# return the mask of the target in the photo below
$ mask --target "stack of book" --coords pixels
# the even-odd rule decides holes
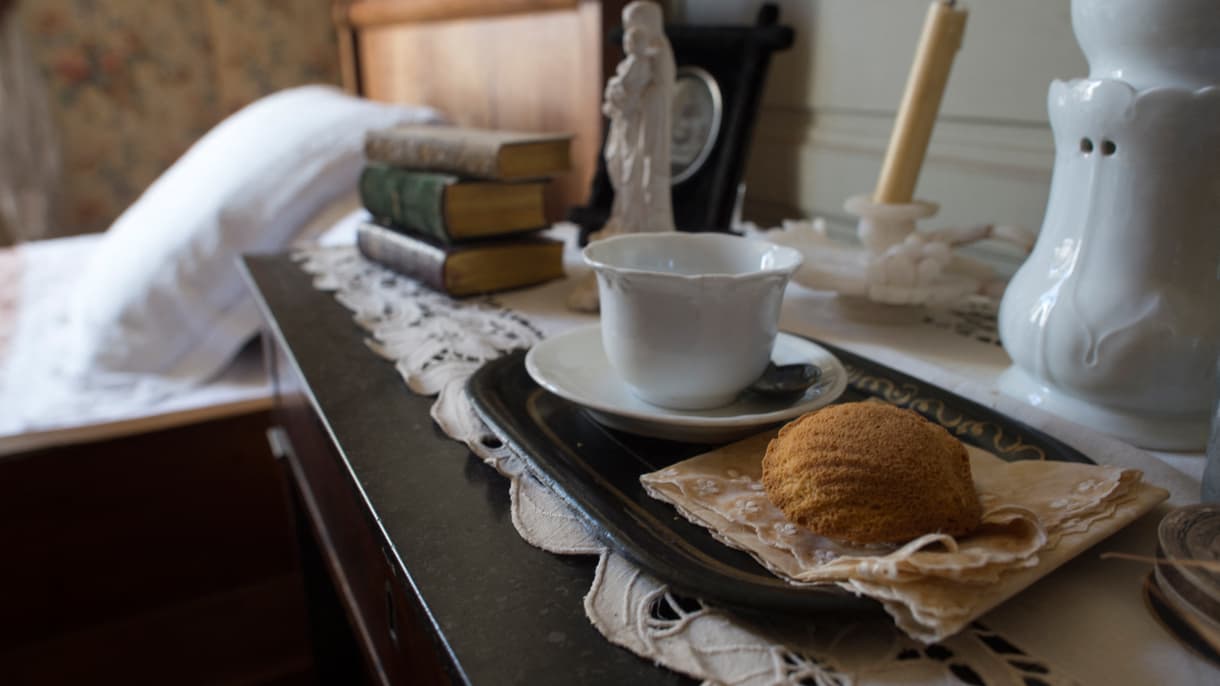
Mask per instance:
[[[358,227],[357,246],[365,257],[456,297],[528,286],[563,276],[562,242],[537,235],[547,223],[544,208],[544,192],[548,178],[570,169],[569,134],[530,134],[467,128],[418,125],[370,131],[364,140],[367,163],[360,180],[360,197],[374,220]]]

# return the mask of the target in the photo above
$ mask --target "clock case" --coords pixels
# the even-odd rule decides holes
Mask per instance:
[[[788,49],[793,43],[794,29],[778,24],[779,10],[773,3],[760,7],[754,26],[706,26],[667,24],[665,30],[672,47],[677,69],[687,66],[701,68],[712,76],[720,90],[722,109],[720,128],[712,150],[700,168],[688,178],[672,186],[672,198],[675,226],[682,231],[729,231],[748,154],[749,145],[772,52]],[[580,226],[581,244],[585,243],[589,234],[601,228],[608,219],[614,193],[605,165],[604,140],[587,206],[574,207],[569,213],[568,219]],[[611,31],[608,40],[621,47],[623,31],[619,26]]]

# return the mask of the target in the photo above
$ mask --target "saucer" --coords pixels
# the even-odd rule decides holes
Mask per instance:
[[[743,391],[731,404],[706,410],[674,410],[655,406],[637,398],[617,376],[610,366],[603,349],[600,323],[569,331],[536,344],[526,355],[525,364],[529,376],[543,388],[582,407],[600,423],[629,433],[691,443],[719,443],[736,439],[826,405],[836,399],[846,387],[847,373],[837,358],[820,345],[791,334],[778,333],[771,359],[778,365],[807,362],[817,365],[823,371],[819,381],[796,399],[778,399]]]

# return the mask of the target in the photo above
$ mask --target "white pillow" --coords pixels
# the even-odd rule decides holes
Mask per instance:
[[[403,123],[437,121],[431,109],[374,103],[325,86],[305,86],[270,95],[237,112],[205,135],[153,184],[109,229],[71,294],[68,334],[72,338],[64,368],[71,373],[109,372],[155,374],[203,381],[223,367],[260,325],[257,312],[241,278],[237,260],[242,253],[282,251],[317,212],[355,189],[363,163],[362,142],[366,130]]]

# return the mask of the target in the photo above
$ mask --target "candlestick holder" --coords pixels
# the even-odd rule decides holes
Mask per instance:
[[[857,247],[828,240],[824,225],[791,224],[771,238],[802,250],[806,263],[793,279],[811,288],[834,291],[846,298],[893,306],[918,306],[957,299],[971,293],[993,290],[998,277],[987,266],[954,253],[961,245],[999,236],[991,225],[929,232],[916,231],[916,222],[934,215],[940,206],[912,197],[955,55],[961,44],[968,13],[952,0],[933,0],[929,8],[874,194],[852,196],[846,203],[846,210],[859,218],[857,232],[861,245]]]
[[[933,216],[939,211],[939,204],[915,200],[905,203],[888,203],[875,201],[872,196],[861,194],[849,198],[845,204],[845,210],[859,218],[857,234],[861,242],[870,253],[881,254],[891,247],[902,242],[916,230],[916,221]]]
[[[768,240],[799,249],[806,260],[793,278],[798,283],[814,290],[832,291],[842,296],[884,305],[915,307],[947,303],[975,294],[998,297],[1004,286],[1004,278],[987,264],[956,252],[961,247],[986,240],[1010,243],[1027,253],[1035,240],[1031,233],[1018,227],[989,224],[931,230],[917,230],[917,222],[934,216],[939,207],[936,203],[918,200],[907,203],[879,203],[869,195],[857,195],[847,199],[845,209],[859,218],[857,228],[858,246],[828,237],[824,222],[785,222],[783,228],[764,234]]]

